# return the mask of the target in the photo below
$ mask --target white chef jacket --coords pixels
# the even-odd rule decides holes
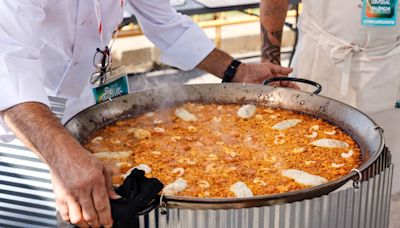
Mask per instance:
[[[20,103],[32,101],[49,105],[48,96],[54,96],[67,98],[66,109],[63,121],[67,120],[81,110],[95,103],[89,78],[94,71],[93,58],[96,48],[103,48],[109,42],[113,32],[122,19],[125,5],[134,13],[146,36],[162,50],[161,61],[184,70],[192,69],[200,63],[215,47],[199,27],[187,17],[176,12],[170,5],[170,0],[16,0],[0,0],[0,86],[0,111]],[[101,40],[98,28],[99,21],[101,20],[103,31]],[[97,3],[100,9],[100,18],[95,12]]]

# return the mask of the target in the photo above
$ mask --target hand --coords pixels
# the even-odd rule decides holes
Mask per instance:
[[[283,76],[288,76],[288,74],[292,72],[291,68],[284,67],[270,63],[271,62],[263,62],[265,63],[254,64],[250,64],[242,63],[239,67],[234,78],[233,77],[233,82],[261,83],[267,79],[272,77]],[[285,82],[275,82],[270,85],[287,87],[297,89],[301,89],[297,85],[292,82],[288,82],[284,81]]]
[[[112,171],[108,169],[105,165],[83,148],[79,146],[78,148],[66,148],[70,150],[73,149],[79,153],[68,153],[76,156],[65,156],[66,153],[58,153],[61,159],[57,159],[59,164],[51,169],[52,180],[55,194],[57,207],[63,220],[67,221],[80,227],[112,227],[113,222],[111,214],[111,210],[109,198],[114,199],[121,198],[114,191],[112,184]]]

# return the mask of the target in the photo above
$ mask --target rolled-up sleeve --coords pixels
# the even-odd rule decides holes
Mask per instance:
[[[1,0],[0,3],[0,93],[0,111],[1,111],[21,103],[28,102],[39,102],[48,106],[49,102],[41,77],[41,72],[40,49],[42,45],[40,38],[40,31],[45,15],[44,7],[47,0]]]
[[[196,24],[188,17],[176,12],[176,10],[171,7],[169,0],[128,0],[128,10],[134,14],[141,26],[144,33],[156,46],[160,48],[162,52],[161,61],[166,64],[185,70],[189,70],[194,68],[216,47],[197,24]]]

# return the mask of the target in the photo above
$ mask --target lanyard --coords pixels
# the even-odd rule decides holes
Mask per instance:
[[[103,28],[102,21],[100,4],[100,0],[93,0],[94,4],[96,17],[97,21],[97,29],[98,31],[101,48],[105,47],[103,37]],[[118,27],[117,27],[114,32],[114,36],[111,41],[110,48],[109,46],[110,52],[118,33],[119,30]],[[122,9],[123,9],[125,4],[125,0],[120,0],[121,8]]]
[[[99,36],[101,48],[103,48],[104,47],[103,32],[102,22],[101,15],[100,0],[93,0],[95,9],[95,13],[97,21],[97,28]]]

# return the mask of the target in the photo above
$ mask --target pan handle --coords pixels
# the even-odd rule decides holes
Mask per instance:
[[[137,213],[137,216],[147,215],[149,213],[159,205],[159,199],[157,196],[157,199],[155,199],[144,208],[144,209]]]
[[[268,79],[263,82],[264,85],[267,85],[271,83],[271,82],[282,81],[286,81],[299,82],[311,85],[317,88],[313,93],[314,94],[318,94],[321,92],[322,88],[322,87],[319,83],[309,80],[300,78],[288,77],[275,77]]]

